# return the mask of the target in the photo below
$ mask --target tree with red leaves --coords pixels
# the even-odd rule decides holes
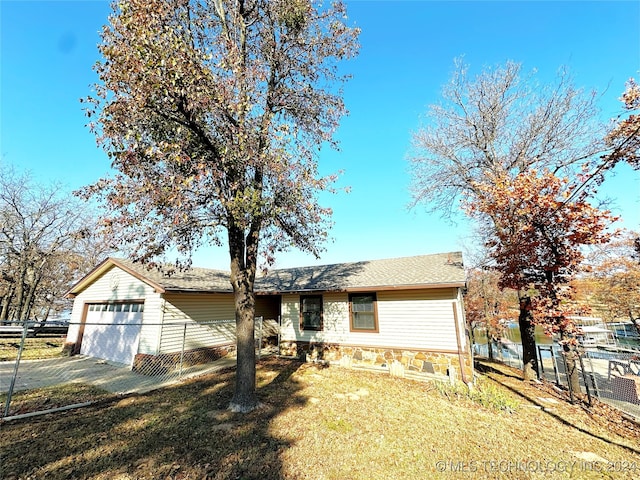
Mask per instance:
[[[484,220],[485,236],[492,240],[496,264],[504,266],[504,284],[521,291],[520,321],[526,379],[535,378],[537,366],[531,309],[541,308],[543,304],[533,298],[551,298],[549,318],[557,317],[554,307],[565,293],[555,285],[564,285],[580,257],[578,245],[590,241],[577,235],[581,222],[579,212],[585,215],[584,224],[588,223],[586,192],[593,193],[594,177],[606,148],[603,141],[604,128],[600,123],[595,93],[576,88],[566,71],[561,70],[555,82],[543,85],[535,81],[534,74],[523,76],[521,65],[513,62],[486,69],[475,77],[470,76],[468,67],[458,60],[451,80],[443,89],[443,102],[430,107],[427,125],[414,134],[415,152],[412,156],[414,201],[448,217],[456,216],[460,200],[466,201],[468,212]],[[527,206],[516,207],[528,183],[540,197],[529,199]],[[535,296],[527,293],[532,280],[543,296]]]
[[[578,186],[547,171],[539,172],[533,169],[511,178],[505,174],[494,175],[486,182],[475,185],[476,194],[466,202],[466,208],[470,215],[487,224],[493,234],[487,245],[496,270],[501,274],[499,286],[518,291],[520,307],[519,322],[521,330],[530,330],[529,335],[523,335],[523,353],[525,367],[533,370],[525,373],[525,377],[533,378],[537,363],[534,343],[526,343],[533,335],[534,324],[542,325],[548,335],[559,334],[566,354],[574,391],[579,391],[574,351],[576,327],[569,317],[573,314],[571,279],[579,271],[583,258],[583,246],[607,243],[612,236],[607,229],[615,219],[608,211],[602,211],[590,205],[587,201],[589,190],[584,188],[576,193]]]
[[[473,337],[477,328],[481,328],[486,332],[489,358],[494,359],[493,344],[501,342],[505,332],[507,323],[517,319],[518,313],[515,300],[517,292],[510,289],[500,288],[499,283],[500,277],[499,272],[493,269],[473,268],[467,272],[467,287],[464,298],[465,306],[465,315]]]
[[[640,232],[627,230],[621,233],[618,238],[592,253],[590,262],[591,266],[590,276],[583,281],[594,284],[590,290],[590,297],[602,307],[606,316],[610,321],[624,319],[632,321],[640,334]]]
[[[227,243],[230,257],[230,280],[235,296],[238,364],[235,393],[230,408],[247,413],[258,405],[255,389],[254,319],[254,283],[259,257],[271,264],[276,253],[294,246],[317,256],[326,234],[331,210],[318,204],[318,192],[332,190],[334,176],[320,177],[316,160],[322,144],[336,146],[333,135],[345,110],[340,86],[347,77],[338,72],[338,62],[356,55],[358,30],[346,25],[346,6],[339,0],[326,7],[307,0],[116,0],[109,24],[103,28],[100,49],[104,60],[95,65],[99,78],[95,96],[86,99],[90,126],[118,173],[83,190],[86,197],[97,196],[111,212],[104,225],[120,246],[128,246],[134,260],[150,263],[173,248],[183,255],[177,266],[189,266],[192,251],[200,245]]]

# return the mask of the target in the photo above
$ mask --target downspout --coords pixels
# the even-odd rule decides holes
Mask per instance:
[[[455,325],[458,355],[461,372],[462,381],[466,384],[468,384],[464,366],[463,355],[460,334],[460,329],[458,319],[458,315],[456,305],[457,307],[457,301],[453,301],[452,304],[454,320]]]
[[[464,305],[464,295],[463,288],[458,288],[458,304],[460,307],[462,318],[461,324],[464,331],[464,337],[468,342],[471,369],[472,373],[472,377],[470,381],[472,384],[474,380],[474,368],[475,364],[474,351],[474,343],[472,327],[468,322],[466,318],[466,313]],[[466,283],[464,288],[466,289]]]

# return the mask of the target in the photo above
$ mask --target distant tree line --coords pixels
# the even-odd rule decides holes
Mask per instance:
[[[10,167],[0,164],[0,321],[31,320],[45,320],[50,316],[70,307],[64,296],[75,280],[95,265],[109,250],[105,240],[96,236],[95,221],[87,206],[70,195],[65,195],[59,184],[43,185],[36,183],[28,173],[21,173]]]

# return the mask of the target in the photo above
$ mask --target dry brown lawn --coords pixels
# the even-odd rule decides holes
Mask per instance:
[[[34,338],[26,338],[23,351],[21,357],[24,360],[54,358],[63,355],[63,347],[65,336],[61,335],[45,335]],[[17,357],[21,341],[21,337],[0,336],[0,361],[14,361]]]
[[[263,360],[258,367],[259,395],[265,406],[247,415],[233,414],[225,409],[233,393],[233,369],[152,393],[103,402],[97,406],[3,424],[0,435],[1,463],[0,479],[288,479],[573,478],[640,478],[639,427],[599,405],[590,410],[566,403],[554,391],[525,384],[507,370],[491,371],[481,384],[488,388],[486,395],[469,398],[464,391],[362,371],[315,365],[273,358]]]

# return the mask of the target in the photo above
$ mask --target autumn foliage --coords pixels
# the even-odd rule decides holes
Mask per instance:
[[[611,321],[622,320],[636,321],[640,327],[640,232],[634,231],[623,231],[620,236],[591,255],[589,275],[580,279],[580,287],[586,300],[597,306],[603,317]]]
[[[498,284],[500,276],[496,270],[476,268],[471,270],[467,274],[467,288],[465,296],[465,315],[473,330],[479,327],[486,330],[488,341],[499,341],[504,335],[507,323],[515,321],[518,316],[516,291],[500,288]]]
[[[627,87],[621,98],[624,105],[624,112],[613,126],[606,139],[608,144],[611,148],[611,152],[607,158],[611,161],[609,167],[621,160],[626,161],[635,169],[640,169],[640,87],[633,78],[627,82]]]
[[[100,199],[110,212],[105,222],[108,231],[133,259],[151,263],[161,255],[181,253],[180,260],[188,265],[193,251],[203,245],[228,245],[230,260],[230,282],[235,293],[238,370],[234,408],[244,412],[256,408],[253,324],[255,309],[254,283],[259,257],[268,266],[279,252],[294,247],[318,256],[330,222],[331,209],[318,203],[319,192],[331,190],[335,175],[320,176],[317,155],[323,145],[336,146],[333,134],[346,111],[340,87],[348,77],[337,69],[339,62],[357,55],[359,29],[346,25],[346,7],[339,1],[324,5],[306,0],[122,0],[114,2],[109,24],[104,27],[99,48],[104,59],[95,65],[100,81],[86,101],[90,127],[109,156],[117,173],[86,188],[83,195]]]
[[[569,319],[570,314],[575,314],[570,303],[572,292],[569,282],[578,271],[583,258],[582,246],[608,242],[611,235],[606,229],[614,219],[609,212],[599,210],[588,203],[584,192],[574,196],[576,187],[570,185],[568,180],[557,177],[548,171],[531,170],[510,178],[506,175],[496,175],[491,181],[476,185],[479,195],[472,201],[466,201],[467,211],[473,216],[491,224],[495,235],[487,242],[496,270],[501,273],[499,284],[502,288],[509,288],[524,292],[530,300],[530,309],[535,323],[542,325],[548,334],[558,333],[569,334],[574,333],[575,327]]]

